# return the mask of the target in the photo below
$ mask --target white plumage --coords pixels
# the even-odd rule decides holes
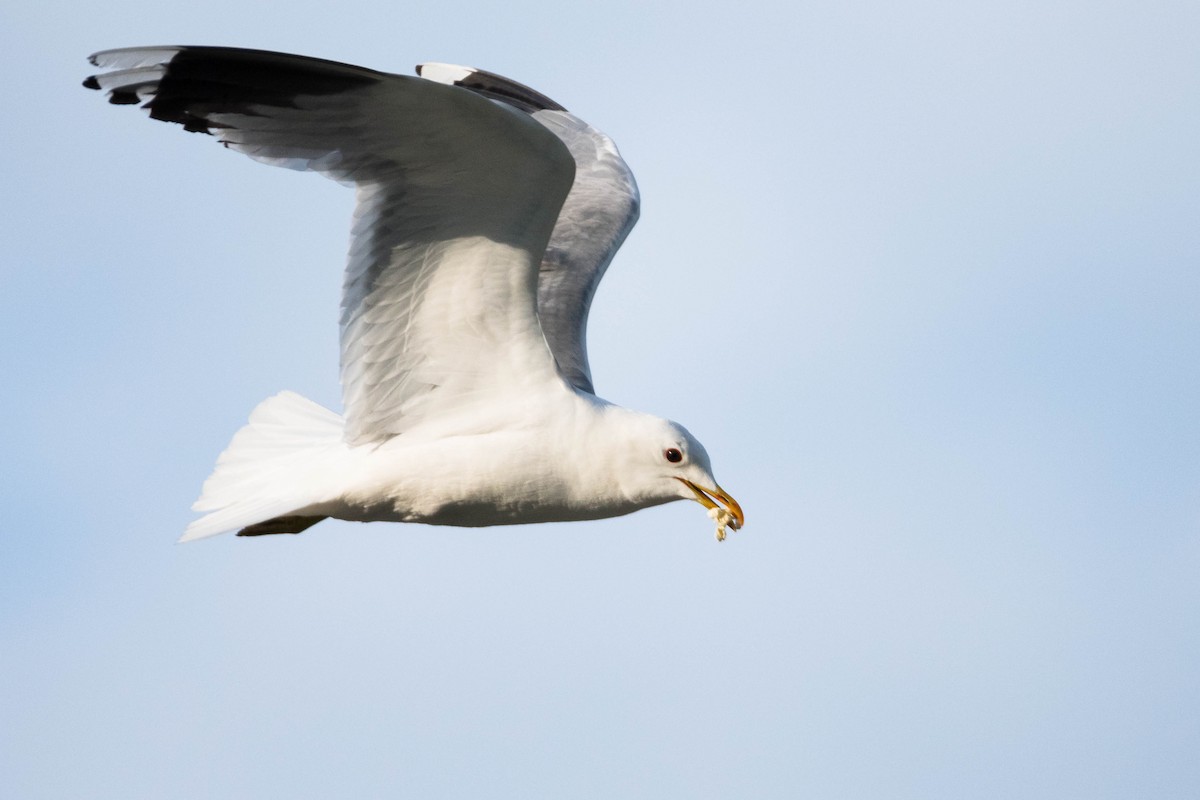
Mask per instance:
[[[356,188],[357,203],[343,291],[341,333],[344,418],[288,391],[264,401],[221,456],[194,509],[205,514],[188,527],[184,541],[238,529],[242,535],[300,532],[326,517],[476,526],[614,516],[675,499],[696,499],[712,511],[720,536],[745,521],[741,509],[714,481],[705,449],[678,424],[611,405],[595,396],[585,346],[587,311],[605,269],[637,219],[639,200],[633,177],[611,140],[543,95],[502,77],[469,68],[427,63],[415,79],[312,58],[232,48],[156,47],[103,51],[91,60],[105,71],[84,81],[118,104],[141,104],[152,117],[213,135],[228,147],[270,164],[317,172]]]

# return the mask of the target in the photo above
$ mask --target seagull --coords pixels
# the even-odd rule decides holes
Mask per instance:
[[[486,71],[437,63],[422,64],[413,77],[303,56],[225,47],[171,46],[110,49],[89,57],[99,73],[84,80],[85,87],[104,91],[113,105],[139,105],[154,119],[179,124],[263,163],[321,174],[355,188],[356,203],[341,303],[340,338],[343,415],[286,390],[260,403],[220,457],[192,510],[203,513],[188,526],[180,542],[236,531],[241,536],[300,533],[327,518],[473,527],[608,518],[680,499],[697,500],[717,524],[717,539],[745,524],[741,506],[715,482],[706,448],[680,424],[609,403],[595,394],[586,351],[586,323],[596,287],[638,217],[640,200],[634,177],[611,139],[547,97],[523,85]]]

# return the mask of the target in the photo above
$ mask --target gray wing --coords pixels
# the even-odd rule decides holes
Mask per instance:
[[[113,104],[144,103],[152,118],[183,124],[188,130],[212,134],[226,146],[268,163],[313,171],[357,187],[357,202],[342,302],[342,378],[347,440],[355,444],[382,440],[457,409],[521,396],[528,386],[559,378],[537,317],[537,273],[574,173],[572,159],[560,140],[522,112],[452,86],[305,57],[232,48],[166,47],[102,51],[91,58],[94,65],[112,70],[87,79],[84,86],[107,91]]]
[[[564,142],[576,162],[574,183],[561,210],[540,267],[538,282],[538,312],[543,332],[564,378],[583,391],[594,392],[586,349],[586,330],[588,314],[595,291],[615,254],[638,219],[640,198],[634,177],[611,139],[550,99],[514,81],[481,70],[441,64],[421,64],[417,73],[428,79],[469,89],[487,98],[525,111]]]

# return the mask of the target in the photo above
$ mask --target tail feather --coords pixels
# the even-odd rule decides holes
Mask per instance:
[[[275,532],[299,532],[322,518],[294,513],[307,507],[330,499],[328,479],[330,461],[346,451],[343,435],[343,422],[340,416],[297,394],[285,391],[264,401],[252,412],[248,424],[239,431],[219,458],[213,473],[206,481],[193,509],[206,514],[189,525],[180,541],[190,541],[246,528],[248,534]],[[299,527],[285,521],[299,516],[314,520]]]

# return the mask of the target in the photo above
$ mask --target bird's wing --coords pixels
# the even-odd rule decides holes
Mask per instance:
[[[539,326],[536,301],[538,272],[562,204],[572,185],[575,163],[561,141],[525,113],[452,86],[323,60],[251,50],[199,47],[113,49],[92,56],[93,65],[110,70],[87,79],[86,86],[107,91],[113,104],[144,103],[152,118],[179,123],[189,130],[212,134],[228,147],[268,163],[317,172],[357,188],[357,200],[342,302],[342,375],[347,440],[353,444],[380,441],[466,403],[489,402],[559,376]]]
[[[596,289],[615,254],[638,219],[640,200],[634,177],[611,139],[545,96],[509,79],[473,68],[431,63],[418,65],[418,74],[428,79],[465,88],[496,101],[525,111],[558,137],[570,151],[576,166],[574,183],[559,216],[541,264],[538,282],[538,311],[544,333],[564,378],[583,391],[594,392],[586,350],[587,315]]]

